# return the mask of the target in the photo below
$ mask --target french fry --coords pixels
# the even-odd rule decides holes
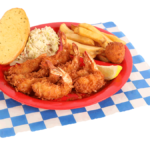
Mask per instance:
[[[120,42],[124,44],[125,46],[126,42],[120,39],[116,36],[111,34],[108,34],[104,32],[99,31],[97,28],[89,24],[85,23],[80,23],[79,26],[83,27],[90,30],[99,34],[103,34],[104,38],[105,37],[108,42]]]
[[[126,44],[126,42],[120,39],[116,36],[111,34],[104,33],[102,33],[114,42],[120,42],[124,44],[125,46]]]
[[[107,57],[100,54],[99,53],[96,57],[101,61],[106,62],[110,62],[107,58]]]
[[[106,57],[105,50],[101,52],[100,55],[102,55],[102,56]]]
[[[79,27],[75,29],[74,32],[82,36],[84,36],[90,38],[95,41],[99,43],[101,46],[105,48],[107,46],[108,42],[107,42],[105,37],[101,34],[96,33],[87,29],[82,27]]]
[[[66,33],[75,33],[67,27],[65,23],[64,23],[60,25],[60,31]]]
[[[112,40],[108,38],[108,37],[103,34],[104,33],[100,31],[95,27],[90,24],[84,23],[80,23],[79,26],[87,29],[101,35],[107,40],[107,44],[108,43],[112,42]]]
[[[92,46],[81,44],[72,40],[68,39],[67,38],[67,42],[71,47],[73,42],[74,43],[77,45],[81,55],[85,52],[83,51],[86,51],[90,54],[92,58],[93,58],[97,57],[95,56],[101,53],[102,50],[103,52],[104,48],[100,47]]]
[[[74,33],[73,34],[71,33],[66,33],[66,36],[67,38],[72,40],[83,44],[88,45],[94,46],[95,44],[93,40],[89,38],[85,37],[82,36]]]
[[[94,41],[95,45],[96,46],[101,47],[101,45],[97,42]]]
[[[90,24],[85,23],[81,23],[80,22],[79,27],[82,27],[87,29],[96,33],[97,33],[101,32],[96,28]]]
[[[79,27],[78,26],[71,24],[71,30],[73,30],[74,32],[75,28]]]
[[[77,28],[74,28],[74,33],[78,34],[79,32],[79,27],[75,27]]]

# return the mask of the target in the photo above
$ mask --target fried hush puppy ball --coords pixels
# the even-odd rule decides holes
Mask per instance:
[[[108,59],[113,63],[115,64],[119,64],[122,63],[123,59],[124,61],[125,53],[125,47],[122,43],[118,42],[112,42],[108,44],[105,50],[105,54]]]

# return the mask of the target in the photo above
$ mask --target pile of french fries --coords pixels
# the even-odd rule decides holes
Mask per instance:
[[[65,33],[67,39],[67,43],[71,45],[74,43],[77,45],[80,52],[81,57],[85,50],[86,51],[90,54],[92,58],[95,58],[97,56],[98,59],[105,62],[109,62],[105,55],[105,49],[108,44],[108,43],[113,42],[120,42],[124,44],[125,45],[126,43],[114,35],[110,34],[109,34],[102,32],[95,27],[89,24],[85,23],[81,23],[77,25],[78,26],[72,24],[70,28],[65,25],[64,23],[60,25],[60,31]]]

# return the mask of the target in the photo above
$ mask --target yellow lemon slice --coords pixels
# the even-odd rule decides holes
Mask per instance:
[[[111,80],[117,77],[122,69],[122,66],[119,65],[113,66],[114,65],[108,66],[97,65],[98,68],[104,76],[105,79],[107,80]]]

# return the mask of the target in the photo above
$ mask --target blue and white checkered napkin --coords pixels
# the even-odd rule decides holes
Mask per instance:
[[[128,40],[124,34],[118,30],[117,26],[112,22],[108,22],[106,23],[96,24],[96,26],[105,29],[114,34],[126,42],[127,47],[129,48],[132,55],[133,61],[133,67],[132,72],[128,80],[122,88],[115,94],[107,99],[103,101],[90,106],[85,107],[77,109],[63,110],[49,110],[34,108],[17,102],[6,95],[0,90],[0,137],[4,137],[13,136],[19,132],[26,131],[34,131],[49,128],[56,126],[61,126],[76,123],[81,121],[90,120],[103,117],[118,112],[120,112],[136,108],[137,107],[146,105],[150,105],[150,68],[149,66],[140,55],[138,55],[134,47]]]

